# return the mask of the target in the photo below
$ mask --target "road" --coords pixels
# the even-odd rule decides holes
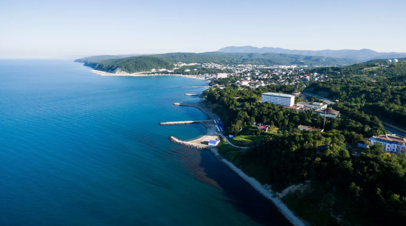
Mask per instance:
[[[307,96],[315,97],[319,99],[323,100],[328,104],[334,104],[335,102],[325,98],[318,95],[313,94],[306,92],[302,93]]]
[[[396,134],[401,136],[406,137],[406,132],[403,131],[399,129],[395,128],[392,126],[388,124],[384,123],[384,127],[386,131],[392,134]]]
[[[243,147],[237,146],[233,144],[231,144],[233,143],[229,141],[227,137],[220,133],[220,136],[224,138],[231,146],[242,149],[247,149],[252,147]]]

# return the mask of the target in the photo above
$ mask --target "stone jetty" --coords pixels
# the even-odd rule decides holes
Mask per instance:
[[[170,139],[172,142],[178,144],[193,148],[200,149],[207,149],[216,148],[214,147],[203,144],[194,143],[186,141],[183,141],[173,136],[171,136]]]

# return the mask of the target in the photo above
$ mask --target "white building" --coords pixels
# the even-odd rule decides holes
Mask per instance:
[[[267,92],[269,93],[263,93],[262,96],[262,103],[269,102],[269,103],[273,103],[277,105],[289,106],[293,106],[295,101],[295,96],[293,95],[277,93]]]
[[[378,142],[379,144],[380,142],[383,146],[385,151],[390,152],[401,152],[406,153],[406,139],[398,136],[395,134],[385,134],[387,135],[374,136],[369,139],[372,145]]]
[[[387,62],[391,63],[393,61],[390,59],[388,59]]]
[[[391,62],[397,63],[398,61],[398,59],[395,59]]]
[[[227,78],[228,76],[228,74],[226,73],[217,73],[217,79],[222,78]]]
[[[301,102],[297,103],[297,107],[298,106],[302,108],[308,108],[318,110],[322,110],[327,108],[327,104],[322,103],[318,102]]]
[[[241,83],[241,85],[245,86],[249,85],[249,81],[247,80],[243,80]]]

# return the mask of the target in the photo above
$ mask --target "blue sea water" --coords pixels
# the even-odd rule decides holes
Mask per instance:
[[[171,143],[169,139],[171,135],[184,139],[193,139],[205,133],[205,128],[199,125],[159,126],[159,121],[200,120],[208,118],[197,109],[174,106],[173,102],[197,101],[197,97],[186,97],[184,93],[201,93],[205,88],[185,88],[185,86],[198,86],[207,85],[205,81],[179,77],[103,77],[94,74],[80,64],[61,60],[0,60],[0,225],[50,225],[223,225],[290,225],[287,221],[269,201],[263,197],[224,164],[216,160],[209,151],[193,149]]]

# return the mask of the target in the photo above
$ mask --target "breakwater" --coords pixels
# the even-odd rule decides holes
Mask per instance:
[[[170,139],[172,142],[178,144],[193,148],[200,149],[210,149],[214,147],[212,147],[204,144],[200,144],[184,141],[183,141],[173,136],[171,136]]]

